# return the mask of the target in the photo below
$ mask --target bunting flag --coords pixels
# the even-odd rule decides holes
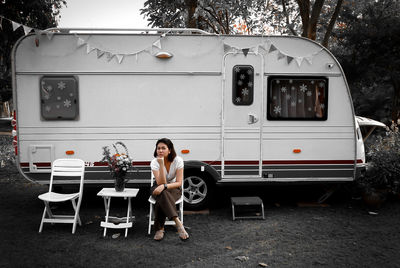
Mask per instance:
[[[273,51],[277,50],[277,48],[272,44],[271,43],[268,53],[274,52]]]
[[[115,55],[109,52],[105,52],[106,56],[108,62],[111,61],[111,60],[114,56]]]
[[[295,57],[295,59],[298,65],[298,67],[300,67],[303,60],[303,57]]]
[[[29,33],[34,29],[27,26],[23,25],[23,27],[25,35],[29,34]]]
[[[282,53],[279,51],[278,54],[278,60],[279,60],[285,57],[286,55]]]
[[[77,47],[80,47],[86,44],[85,40],[79,37],[78,36],[77,43]]]
[[[118,54],[114,56],[116,57],[119,64],[121,64],[122,61],[124,57],[124,55]]]
[[[13,21],[12,22],[11,20],[12,24],[13,31],[15,31],[22,25]]]
[[[153,47],[154,46],[158,48],[161,49],[161,43],[159,38],[158,40],[153,43]]]
[[[248,53],[250,49],[248,48],[243,48],[242,51],[245,56],[247,56]]]
[[[290,64],[294,58],[290,56],[286,56],[288,66]]]
[[[86,52],[87,50],[87,54],[91,53],[92,51],[96,49],[97,48],[91,47],[92,46],[88,43],[85,45],[87,45]]]
[[[97,53],[97,58],[101,58],[105,53],[104,51],[97,49],[95,50],[97,50],[96,55]]]

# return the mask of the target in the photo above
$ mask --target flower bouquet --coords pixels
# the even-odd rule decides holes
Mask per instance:
[[[103,147],[103,159],[100,161],[106,161],[108,164],[111,173],[115,180],[115,190],[119,192],[124,191],[125,185],[129,179],[126,179],[126,175],[129,169],[132,168],[132,159],[129,157],[128,150],[125,144],[121,142],[116,143],[112,145],[116,153],[112,154],[108,146]],[[118,145],[124,149],[125,153],[120,153],[117,147]]]

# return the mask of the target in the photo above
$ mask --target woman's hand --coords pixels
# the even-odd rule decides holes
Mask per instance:
[[[153,195],[157,195],[156,196],[161,194],[161,193],[164,189],[164,185],[162,184],[160,185],[158,185],[153,192]]]
[[[157,161],[161,167],[162,166],[164,165],[164,158],[162,157],[157,157]]]

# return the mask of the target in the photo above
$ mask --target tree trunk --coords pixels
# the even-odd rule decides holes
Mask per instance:
[[[396,124],[397,122],[397,120],[400,119],[400,79],[398,75],[394,74],[391,75],[391,79],[394,89],[393,97],[392,110],[392,119]]]
[[[302,23],[303,31],[302,36],[308,38],[312,40],[316,40],[316,32],[318,20],[324,3],[324,0],[316,0],[312,8],[311,13],[311,18],[310,15],[310,0],[297,0],[300,12],[300,15],[302,19]]]
[[[187,24],[188,28],[197,28],[197,21],[195,17],[194,16],[195,10],[196,12],[197,4],[197,0],[187,0],[186,2],[188,13]]]
[[[339,14],[343,0],[338,0],[333,14],[331,18],[326,32],[323,40],[322,45],[327,48],[328,48],[328,43],[337,18]]]

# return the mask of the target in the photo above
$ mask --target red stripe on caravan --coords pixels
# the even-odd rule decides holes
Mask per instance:
[[[262,161],[263,165],[299,165],[321,164],[319,165],[326,164],[354,164],[354,160],[272,160],[270,161]],[[225,161],[225,165],[258,165],[260,161],[245,160],[247,161]],[[133,165],[146,166],[150,165],[150,161],[137,161],[132,163]],[[51,162],[45,163],[33,163],[38,167],[47,167],[51,166]],[[221,165],[221,161],[201,161],[207,164],[214,165]],[[96,166],[108,166],[107,162],[94,162],[93,165]],[[29,167],[29,163],[25,162],[20,164],[21,167]],[[358,159],[356,163],[363,163],[362,159]]]

